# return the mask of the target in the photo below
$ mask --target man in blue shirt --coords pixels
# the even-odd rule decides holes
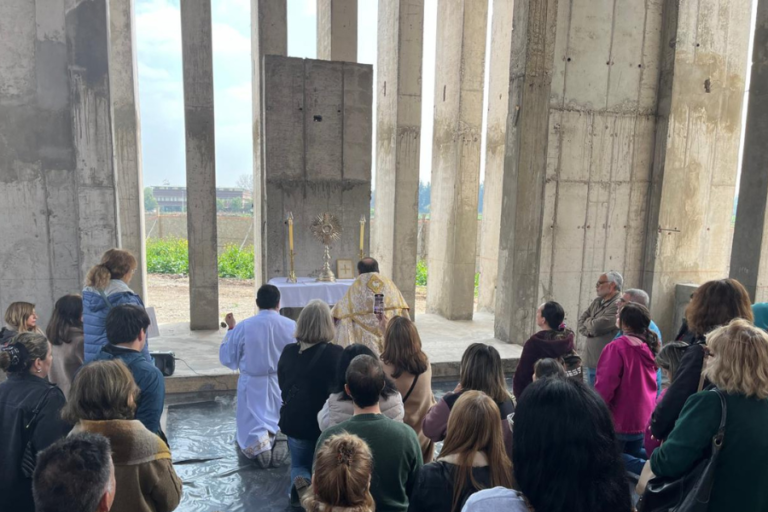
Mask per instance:
[[[123,361],[132,373],[140,392],[135,418],[143,423],[146,428],[152,432],[164,437],[161,432],[160,421],[164,406],[165,388],[164,377],[158,368],[151,362],[147,361],[142,352],[147,340],[146,332],[150,324],[150,320],[143,307],[135,305],[119,305],[112,308],[107,316],[106,323],[106,333],[108,342],[96,356],[94,360],[106,360],[119,359]]]

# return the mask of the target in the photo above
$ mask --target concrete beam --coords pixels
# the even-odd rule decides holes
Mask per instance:
[[[375,209],[375,220],[371,232],[371,255],[378,260],[381,272],[392,278],[411,308],[412,316],[415,309],[415,284],[417,259],[419,162],[421,134],[421,104],[424,0],[379,1],[378,27],[377,88],[377,123]]]
[[[138,267],[129,285],[146,303],[146,268],[145,253],[143,183],[140,136],[140,115],[137,76],[136,40],[134,22],[134,0],[109,0],[110,38],[110,58],[109,69],[110,89],[113,112],[114,149],[117,180],[117,190],[119,199],[120,247],[129,251],[135,256],[138,262]]]
[[[448,319],[472,319],[474,307],[474,284],[478,204],[485,52],[488,5],[487,0],[440,0],[438,7],[432,182],[429,264],[430,276],[427,295],[427,312],[441,315]]]
[[[287,11],[286,0],[251,0],[252,100],[253,165],[254,181],[253,199],[254,203],[254,226],[255,284],[256,290],[267,281],[267,261],[266,224],[267,220],[266,185],[266,175],[264,171],[264,161],[262,151],[262,137],[264,126],[262,91],[263,55],[287,55]]]
[[[666,49],[662,56],[655,154],[646,247],[645,288],[651,295],[653,319],[667,336],[672,331],[675,284],[683,282],[701,282],[726,277],[730,258],[732,235],[732,210],[737,174],[743,100],[748,52],[752,0],[733,0],[719,6],[691,0],[676,1],[668,0],[664,5],[662,41],[675,41],[674,47]]]
[[[217,235],[214,112],[212,43],[211,0],[184,0],[181,4],[181,25],[186,142],[187,216],[189,243],[190,301],[190,326],[192,330],[218,329],[219,318],[218,303]]]
[[[765,302],[768,298],[768,240],[765,233],[768,228],[768,211],[766,207],[768,196],[768,147],[765,142],[768,138],[768,1],[758,2],[752,61],[751,74],[741,175],[735,226],[730,266],[730,277],[738,280],[745,286],[754,302]]]
[[[506,135],[507,113],[509,98],[509,68],[511,52],[513,13],[514,4],[513,0],[494,0],[492,15],[489,91],[486,136],[486,154],[484,184],[483,209],[478,259],[479,271],[478,310],[493,311],[495,307],[495,295],[497,278],[501,215],[503,176]]]
[[[358,24],[358,0],[317,0],[317,58],[323,60],[357,62]],[[387,3],[396,3],[398,0],[393,0]]]

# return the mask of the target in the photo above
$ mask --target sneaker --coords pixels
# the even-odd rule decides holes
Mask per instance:
[[[263,469],[269,468],[272,460],[272,452],[269,450],[257,454],[253,459],[260,468]]]
[[[301,508],[301,500],[308,491],[310,487],[311,483],[309,480],[302,476],[297,476],[294,480],[291,488],[291,492],[290,503],[292,507],[297,508]]]
[[[276,468],[284,464],[288,457],[289,452],[287,442],[287,438],[283,433],[278,433],[271,451],[271,467]]]

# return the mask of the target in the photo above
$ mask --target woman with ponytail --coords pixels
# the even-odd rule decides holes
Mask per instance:
[[[558,359],[574,351],[574,333],[563,324],[565,314],[562,306],[557,302],[549,301],[539,307],[537,311],[536,320],[537,325],[540,330],[530,337],[524,345],[520,360],[513,378],[513,393],[516,399],[519,399],[526,387],[532,383],[535,365],[539,360],[547,358]]]
[[[47,378],[52,365],[52,348],[44,335],[33,332],[23,332],[15,336],[0,349],[0,368],[8,373],[8,380],[0,384],[0,511],[34,512],[31,478],[37,453],[67,434],[71,428],[60,418],[60,412],[65,403],[64,395],[58,387],[48,382]]]
[[[110,249],[103,255],[100,263],[91,268],[87,275],[86,286],[83,291],[84,360],[86,364],[93,360],[107,342],[106,331],[106,317],[110,310],[117,305],[132,304],[144,307],[142,300],[128,285],[137,267],[137,262],[135,258],[130,252],[119,249]],[[150,361],[148,342],[142,351],[148,361]]]
[[[372,454],[367,444],[360,438],[351,434],[344,433],[330,437],[317,449],[311,487],[302,497],[302,507],[308,512],[375,512],[374,500],[370,492],[370,484],[373,465]]]
[[[659,341],[657,335],[649,329],[650,323],[650,312],[646,307],[635,303],[627,303],[619,314],[617,323],[623,334],[609,343],[603,350],[598,363],[595,389],[605,401],[613,415],[617,437],[624,453],[634,458],[645,459],[646,455],[643,446],[644,431],[653,412],[657,396],[656,365],[655,358],[659,351]]]

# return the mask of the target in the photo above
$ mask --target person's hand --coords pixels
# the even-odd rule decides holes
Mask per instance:
[[[386,329],[388,322],[388,320],[386,316],[382,313],[376,313],[376,316],[378,320],[378,324],[380,331],[383,335]]]
[[[234,328],[236,325],[236,321],[234,316],[231,312],[227,314],[225,318],[225,322],[227,326],[230,330]]]

